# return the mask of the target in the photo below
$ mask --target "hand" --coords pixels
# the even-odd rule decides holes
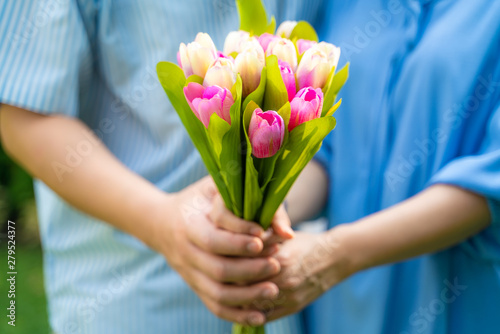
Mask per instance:
[[[279,251],[273,256],[281,263],[281,271],[272,281],[280,288],[279,298],[261,304],[261,310],[266,313],[268,321],[274,320],[301,310],[329,289],[350,275],[339,245],[333,230],[327,233],[319,234],[297,233],[295,238],[284,243]]]
[[[226,208],[220,195],[216,195],[210,216],[214,224],[220,228],[230,232],[257,236],[263,241],[264,249],[253,256],[271,256],[279,250],[279,245],[285,241],[293,238],[295,234],[291,226],[291,222],[287,213],[283,205],[279,207],[271,223],[271,226],[265,231],[256,223],[243,220],[235,216]]]
[[[208,177],[175,194],[169,195],[165,205],[158,218],[155,247],[164,255],[168,262],[183,278],[213,313],[226,320],[250,325],[259,325],[265,322],[264,314],[258,310],[240,307],[250,305],[257,301],[276,298],[279,288],[273,283],[263,281],[277,274],[280,269],[279,261],[268,256],[258,256],[264,250],[264,244],[260,236],[264,235],[264,231],[257,225],[237,218],[226,210],[212,214],[221,225],[230,224],[237,233],[222,229],[210,221],[208,214],[212,208],[212,202],[217,192],[212,180]],[[164,224],[166,216],[169,223]],[[242,286],[243,282],[248,285]],[[235,258],[237,256],[245,258]]]

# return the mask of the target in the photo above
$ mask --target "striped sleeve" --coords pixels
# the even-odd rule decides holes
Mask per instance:
[[[84,61],[90,59],[91,55],[88,37],[77,6],[75,1],[61,0],[44,0],[22,1],[7,0],[0,2],[0,56],[0,103],[7,104],[44,114],[59,113],[74,116],[78,115],[78,102],[80,78]]]

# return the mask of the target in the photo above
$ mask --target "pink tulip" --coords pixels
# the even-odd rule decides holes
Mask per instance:
[[[206,128],[208,128],[211,115],[215,113],[220,117],[230,124],[231,124],[230,111],[231,106],[235,103],[231,93],[228,89],[217,86],[211,86],[206,88],[199,84],[191,81],[184,89],[184,92],[187,102],[198,119],[203,123]]]
[[[203,82],[203,86],[207,87],[216,85],[230,90],[233,86],[236,81],[237,75],[232,58],[224,57],[220,57],[208,68]]]
[[[257,39],[252,38],[242,46],[242,52],[235,58],[235,69],[241,76],[243,87],[243,96],[247,96],[257,88],[260,82],[262,69],[265,65],[265,56],[262,48]]]
[[[272,156],[278,152],[283,142],[285,129],[284,122],[280,115],[275,111],[272,110],[264,112],[259,108],[254,110],[251,118],[249,128],[249,137],[252,147],[252,152],[255,157],[260,158],[267,158]]]
[[[285,38],[280,38],[270,42],[266,51],[266,56],[272,55],[276,55],[278,59],[287,62],[291,67],[294,72],[297,67],[297,54],[295,46],[291,41]]]
[[[317,44],[317,42],[309,40],[302,39],[298,39],[296,43],[298,51],[300,55],[312,47]]]
[[[293,30],[297,24],[299,22],[295,21],[285,21],[281,23],[276,32],[276,35],[280,37],[282,37],[289,38]]]
[[[259,42],[263,49],[263,50],[267,50],[268,45],[273,41],[277,39],[279,39],[280,38],[276,36],[268,33],[263,33],[258,39]]]
[[[310,86],[314,88],[323,88],[333,67],[336,67],[338,63],[340,55],[340,48],[328,43],[322,42],[313,46],[305,52],[297,69],[296,73],[299,86],[299,89]]]
[[[204,33],[198,33],[194,42],[190,43],[187,46],[183,43],[181,43],[177,58],[179,65],[183,70],[186,77],[194,74],[203,78],[205,75],[209,66],[217,59],[217,50],[212,40],[208,34]]]
[[[286,88],[287,89],[288,97],[289,102],[291,102],[295,96],[296,94],[296,83],[294,74],[292,69],[290,65],[286,62],[279,60],[279,66],[282,78]]]
[[[307,87],[300,90],[292,101],[291,104],[291,115],[289,123],[288,130],[291,131],[297,126],[307,121],[321,117],[322,110],[323,106],[323,93],[321,89],[317,88]]]

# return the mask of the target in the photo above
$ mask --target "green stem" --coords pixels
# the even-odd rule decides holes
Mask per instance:
[[[265,334],[265,327],[263,326],[254,327],[252,326],[246,326],[234,323],[233,326],[232,334]]]

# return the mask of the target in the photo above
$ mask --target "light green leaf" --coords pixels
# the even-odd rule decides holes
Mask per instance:
[[[323,90],[324,94],[324,103],[322,113],[322,115],[326,115],[326,114],[330,109],[334,102],[336,97],[340,90],[344,85],[348,78],[349,72],[349,62],[343,68],[336,73],[335,72],[335,67],[330,74],[326,84]]]
[[[193,74],[187,78],[185,86],[186,86],[190,83],[193,82],[197,83],[201,85],[203,84],[203,78],[197,75]]]
[[[261,0],[236,0],[236,3],[239,15],[240,21],[240,30],[247,31],[254,35],[260,35],[264,33],[269,30],[272,26],[272,21],[268,23],[267,14],[265,8]]]
[[[266,57],[267,79],[265,92],[264,99],[264,111],[271,110],[278,111],[288,100],[288,94],[279,69],[278,58],[274,55]]]
[[[325,116],[325,117],[329,117],[333,115],[335,112],[340,106],[342,102],[342,99],[341,99],[331,108],[330,109]]]
[[[257,105],[262,106],[263,106],[263,102],[266,85],[267,77],[267,69],[268,68],[264,67],[261,74],[261,79],[259,84],[257,88],[251,93],[246,97],[243,103],[242,110],[245,110],[247,106],[250,101],[254,101]]]
[[[282,203],[291,187],[303,169],[320,148],[322,142],[328,133],[334,129],[336,122],[333,117],[324,117],[302,123],[291,131],[284,151],[281,157],[276,163],[273,179],[269,184],[264,195],[263,206],[260,215],[260,222],[264,228],[269,227],[273,217],[280,204]]]
[[[289,38],[290,40],[299,39],[304,39],[318,42],[318,36],[315,30],[308,22],[304,21],[299,21],[292,31],[290,36]]]
[[[287,101],[277,112],[283,119],[284,120],[285,130],[285,134],[288,133],[288,127],[291,115],[291,107],[289,102]]]
[[[157,66],[157,72],[160,82],[168,96],[170,101],[177,112],[193,143],[199,152],[204,163],[208,171],[212,176],[221,195],[228,209],[232,211],[232,202],[226,185],[220,176],[216,154],[210,144],[207,131],[205,127],[192,111],[187,102],[183,92],[186,81],[185,75],[180,67],[170,62],[160,62]]]
[[[222,141],[223,137],[229,130],[231,126],[226,121],[221,118],[215,113],[213,113],[210,118],[208,130],[208,135],[210,139],[215,153],[217,158],[220,159],[220,156],[222,148]]]
[[[276,29],[276,21],[274,16],[271,17],[271,22],[269,24],[266,32],[272,34],[274,34]]]
[[[254,102],[250,100],[245,110],[243,119],[245,120],[243,129],[246,143],[245,170],[244,205],[244,213],[243,218],[250,221],[255,221],[257,217],[257,214],[262,205],[263,194],[259,185],[259,174],[255,167],[252,155],[252,148],[248,133],[248,125],[254,110],[259,106]]]
[[[241,77],[238,75],[237,80],[233,88],[235,101],[230,110],[231,120],[231,124],[230,128],[224,136],[222,140],[222,148],[220,156],[221,175],[227,185],[232,204],[232,212],[237,216],[241,217],[243,214],[243,187],[244,177],[243,173],[244,169],[243,158],[241,151],[241,145],[242,141],[241,134],[241,107],[242,85]]]

